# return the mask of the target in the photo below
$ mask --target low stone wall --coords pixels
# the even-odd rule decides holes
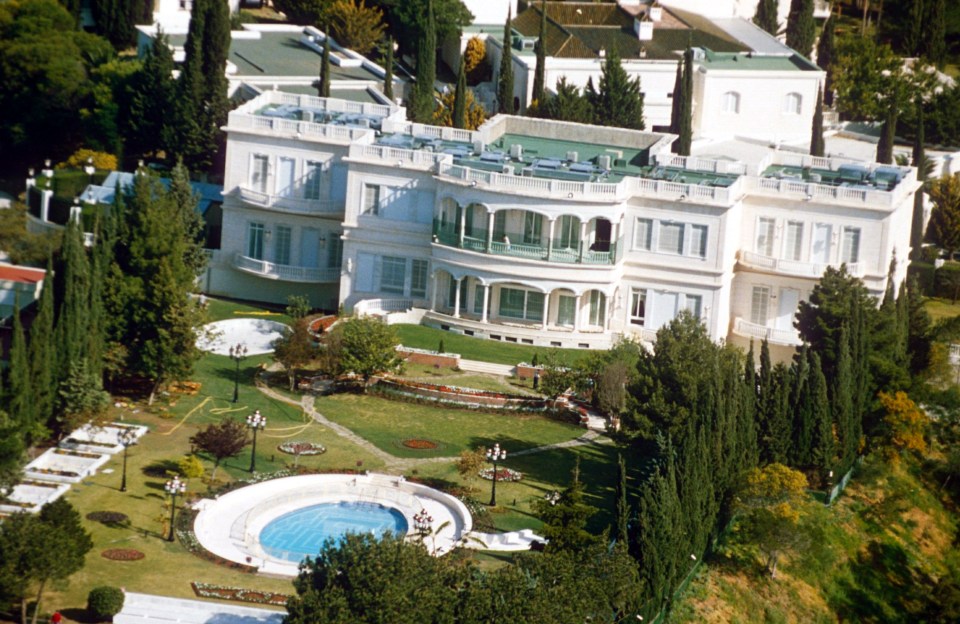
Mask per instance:
[[[460,360],[460,355],[453,353],[440,353],[433,351],[405,347],[401,345],[397,349],[397,353],[399,357],[409,363],[418,364],[442,368],[459,368]]]
[[[547,408],[550,402],[544,399],[482,391],[452,386],[438,385],[390,379],[382,379],[377,382],[377,386],[386,392],[451,404],[467,406],[477,406],[495,409],[516,410],[542,410]]]
[[[520,379],[532,379],[538,372],[542,378],[543,368],[539,366],[535,366],[525,363],[519,363],[515,368],[516,377]]]

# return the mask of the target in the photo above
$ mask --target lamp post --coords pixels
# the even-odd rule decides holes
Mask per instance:
[[[554,506],[558,503],[561,498],[561,494],[555,490],[544,495],[544,500],[552,506]]]
[[[239,342],[238,344],[229,348],[229,357],[236,362],[235,387],[232,402],[238,402],[239,392],[240,364],[246,358],[248,351],[247,346]]]
[[[260,411],[256,410],[253,414],[247,415],[246,422],[247,427],[251,429],[253,433],[253,438],[250,469],[250,473],[254,473],[255,469],[255,462],[257,435],[258,431],[264,429],[266,424],[266,417],[261,415]]]
[[[127,453],[128,447],[136,443],[136,433],[134,429],[122,429],[118,435],[118,441],[123,447],[123,456],[122,479],[120,491],[125,493],[127,490]]]
[[[174,476],[172,480],[166,482],[164,488],[167,493],[171,496],[171,508],[170,531],[167,540],[173,543],[175,533],[174,522],[175,524],[176,501],[177,496],[185,493],[187,485],[186,482],[180,480],[178,476]]]
[[[489,504],[492,508],[496,506],[496,488],[498,477],[497,466],[499,462],[505,460],[507,454],[506,450],[501,450],[497,442],[492,449],[487,449],[485,458],[493,464],[492,483],[492,490],[491,499]]]
[[[93,176],[96,171],[96,169],[93,163],[93,158],[88,156],[86,163],[84,167],[84,171],[88,176],[88,183],[92,185]]]

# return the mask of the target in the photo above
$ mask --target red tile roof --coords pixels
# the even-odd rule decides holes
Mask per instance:
[[[35,284],[43,281],[46,275],[46,271],[42,269],[10,265],[4,265],[0,264],[0,281],[11,281]]]

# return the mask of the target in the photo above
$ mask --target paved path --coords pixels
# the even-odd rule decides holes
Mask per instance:
[[[459,368],[464,371],[482,373],[508,377],[514,374],[515,367],[513,366],[478,361],[463,359],[461,358],[459,362]]]
[[[460,457],[401,458],[388,453],[347,428],[328,419],[315,409],[313,395],[304,395],[299,402],[293,400],[261,384],[257,384],[260,391],[274,399],[299,407],[314,421],[328,428],[341,437],[359,446],[384,461],[386,471],[403,472],[421,465],[456,461]],[[523,456],[561,448],[571,448],[591,444],[609,444],[613,441],[594,430],[588,430],[577,438],[561,442],[523,450],[512,453],[513,456]]]
[[[286,613],[281,610],[272,610],[254,606],[243,606],[218,602],[175,598],[164,596],[130,592],[126,592],[122,611],[113,617],[114,624],[138,624],[154,622],[166,623],[197,624],[281,624]]]

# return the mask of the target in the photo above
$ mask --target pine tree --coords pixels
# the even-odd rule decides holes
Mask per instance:
[[[909,56],[919,56],[922,50],[924,41],[924,30],[925,0],[912,0],[909,16],[910,23],[908,28],[905,33],[904,43],[905,53]]]
[[[48,266],[37,308],[37,314],[30,329],[29,351],[31,383],[38,421],[49,428],[53,425],[54,408],[56,404],[57,381],[55,373],[57,364],[54,337],[54,278],[52,267]]]
[[[617,480],[615,496],[615,537],[618,543],[625,544],[629,542],[628,528],[630,510],[627,495],[627,469],[622,454],[618,454],[617,472]]]
[[[318,83],[317,81],[318,97],[330,98],[331,76],[330,51],[332,39],[329,33],[329,24],[325,28],[325,34]]]
[[[561,76],[556,86],[556,95],[547,99],[545,103],[535,111],[537,116],[542,118],[581,123],[591,123],[593,116],[590,104],[577,87],[566,82],[566,78]]]
[[[823,157],[825,152],[825,146],[823,132],[823,93],[822,89],[818,91],[812,124],[810,151],[810,156]]]
[[[778,0],[760,0],[753,21],[757,26],[771,35],[776,36],[779,30],[778,17]]]
[[[394,48],[394,41],[391,35],[387,40],[384,65],[385,73],[384,80],[383,95],[393,103],[394,98],[393,82]]]
[[[893,149],[899,112],[899,108],[895,97],[892,97],[888,107],[886,117],[881,129],[881,134],[877,149],[876,162],[884,164],[893,164]]]
[[[508,15],[505,23],[502,46],[502,51],[497,86],[498,112],[510,115],[514,114],[514,79],[512,59],[512,12],[508,10]]]
[[[946,35],[947,30],[946,21],[946,0],[931,0],[927,21],[924,29],[926,33],[925,55],[931,63],[942,69],[945,63],[947,54]]]
[[[538,108],[544,103],[545,97],[545,74],[546,52],[546,36],[547,16],[546,1],[541,2],[540,13],[541,16],[538,39],[535,46],[536,62],[533,85],[532,98]]]
[[[693,80],[693,50],[689,48],[684,52],[682,90],[679,117],[679,136],[677,144],[677,153],[683,156],[689,156],[691,152],[693,130],[692,126]]]
[[[621,59],[615,44],[607,51],[601,72],[597,90],[593,90],[589,84],[586,94],[593,108],[594,124],[640,130],[645,128],[643,117],[643,95],[641,90],[639,77],[631,79],[623,68]]]
[[[175,215],[179,219],[184,241],[183,259],[186,269],[195,277],[199,277],[206,265],[207,257],[204,248],[204,224],[203,219],[198,210],[199,198],[194,192],[189,180],[189,172],[182,162],[178,162],[171,171],[169,191],[169,198],[175,211]]]
[[[816,36],[816,28],[813,15],[814,4],[813,0],[792,0],[787,24],[786,37],[786,45],[805,57],[810,57]]]
[[[452,116],[453,128],[462,129],[466,127],[466,102],[467,94],[465,60],[465,55],[461,55],[454,98],[454,103]]]
[[[417,48],[416,69],[417,73],[410,104],[409,115],[412,120],[419,123],[431,123],[435,104],[435,98],[434,93],[436,77],[436,23],[433,0],[427,0],[427,20],[425,29],[418,41]]]
[[[817,64],[826,74],[824,88],[823,101],[826,106],[833,106],[833,70],[832,66],[834,61],[836,40],[835,31],[835,21],[832,14],[824,24],[817,48]]]
[[[142,68],[134,77],[131,89],[124,144],[125,152],[128,157],[134,159],[170,149],[175,145],[177,126],[171,118],[170,112],[177,105],[176,98],[177,85],[174,81],[173,74],[175,66],[172,52],[165,34],[161,30],[144,56]]]

